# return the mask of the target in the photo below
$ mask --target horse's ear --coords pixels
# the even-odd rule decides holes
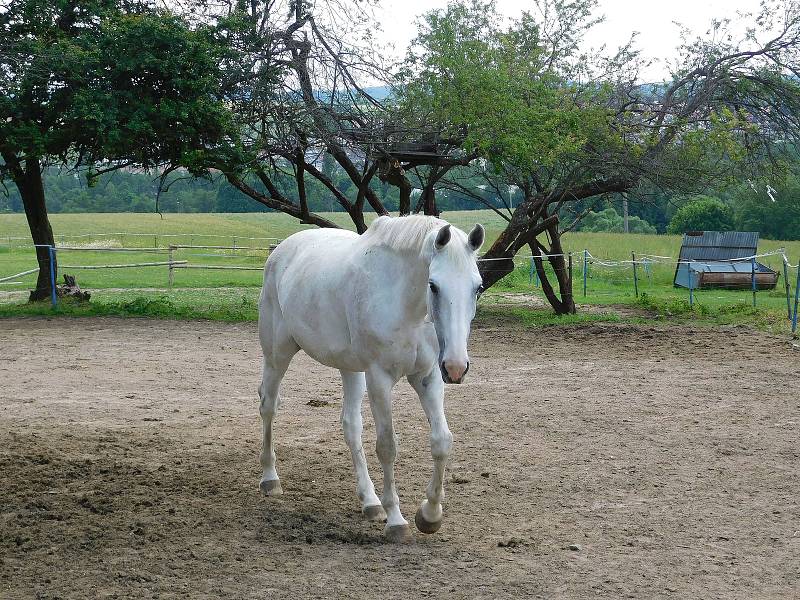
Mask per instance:
[[[448,224],[440,229],[436,237],[435,244],[435,249],[440,250],[450,241],[451,237],[450,224]]]
[[[469,234],[468,237],[468,241],[469,245],[473,251],[478,251],[483,244],[485,239],[485,231],[482,225],[476,224]]]

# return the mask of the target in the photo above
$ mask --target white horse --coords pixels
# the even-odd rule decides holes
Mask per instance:
[[[267,495],[283,493],[276,469],[272,427],[279,401],[279,385],[294,354],[301,349],[318,362],[341,370],[344,392],[341,419],[346,441],[351,451],[363,514],[372,521],[386,520],[384,535],[395,542],[410,538],[409,524],[401,514],[394,476],[396,441],[392,418],[391,391],[404,375],[417,393],[430,425],[434,472],[414,521],[421,532],[434,533],[441,526],[444,470],[452,439],[443,409],[444,383],[461,383],[469,367],[467,342],[482,283],[475,257],[484,240],[484,228],[478,224],[468,235],[442,220],[430,217],[412,216],[399,218],[379,217],[362,236],[348,231],[329,229],[308,230],[294,234],[281,243],[267,260],[259,308],[259,334],[264,357],[263,378],[259,391],[263,433],[261,492]],[[384,473],[383,496],[379,499],[369,475],[363,447],[361,403],[366,389],[377,433],[376,451]]]

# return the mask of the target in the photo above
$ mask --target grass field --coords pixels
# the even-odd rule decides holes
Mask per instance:
[[[229,214],[121,214],[57,214],[51,216],[62,271],[76,274],[80,285],[94,292],[94,306],[65,308],[72,314],[150,314],[245,320],[255,317],[255,303],[268,246],[307,226],[279,213]],[[630,260],[632,253],[677,257],[681,236],[592,233],[567,233],[562,240],[566,251],[573,252],[574,292],[579,305],[634,305],[667,317],[710,319],[716,322],[750,322],[782,329],[786,321],[786,301],[782,275],[777,290],[757,293],[757,309],[753,310],[751,292],[715,290],[697,292],[695,307],[689,307],[687,290],[673,288],[674,262],[667,259],[638,270],[639,298],[634,293],[632,266],[605,267],[593,262],[588,266],[587,295],[582,294],[583,249],[602,260]],[[24,214],[0,215],[0,278],[36,267]],[[168,277],[167,266],[115,269],[81,270],[69,268],[77,266],[168,261],[169,244],[216,246],[235,246],[241,249],[184,248],[173,251],[173,260],[186,260],[191,265],[236,266],[253,270],[175,269],[173,290],[167,293]],[[25,291],[34,283],[35,274],[0,284],[0,315],[45,311],[45,307],[20,307]],[[504,221],[491,210],[447,212],[442,217],[465,230],[478,221],[487,228],[487,247],[503,229]],[[522,251],[517,270],[494,287],[491,292],[522,292],[542,296]],[[761,241],[758,252],[765,253],[784,248],[793,265],[800,261],[800,242]],[[161,247],[159,252],[100,251],[95,248],[146,248]],[[782,273],[781,256],[770,256],[761,261]],[[351,225],[345,213],[330,213],[325,216],[344,226]],[[489,312],[494,301],[490,292],[482,301]],[[535,322],[548,322],[549,316],[536,316]],[[596,318],[596,313],[576,317],[583,320]],[[795,273],[788,277],[793,291]]]

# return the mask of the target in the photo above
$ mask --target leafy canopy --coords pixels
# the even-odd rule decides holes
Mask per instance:
[[[439,125],[445,137],[464,136],[464,147],[477,152],[496,165],[503,163],[522,169],[553,168],[572,157],[580,156],[588,144],[618,144],[618,136],[610,127],[609,113],[604,100],[609,91],[604,85],[582,85],[579,81],[580,72],[571,61],[576,51],[573,36],[577,36],[580,29],[570,32],[558,47],[553,46],[537,20],[528,12],[505,28],[497,18],[495,1],[451,2],[447,8],[426,13],[405,65],[401,104],[422,120]],[[578,21],[588,18],[590,3],[564,3]]]
[[[580,226],[580,230],[586,232],[606,232],[619,233],[624,232],[624,220],[623,216],[619,215],[613,207],[609,207],[599,212],[589,212],[581,221]],[[629,233],[646,234],[654,234],[657,232],[655,227],[651,225],[646,221],[637,216],[629,217]]]
[[[12,0],[0,13],[0,136],[0,148],[6,161],[34,157],[71,165],[90,166],[102,161],[120,161],[145,167],[166,163],[181,164],[199,172],[204,168],[203,153],[217,144],[230,132],[231,118],[220,98],[221,75],[217,67],[220,50],[206,28],[191,28],[183,19],[145,3],[120,0]]]

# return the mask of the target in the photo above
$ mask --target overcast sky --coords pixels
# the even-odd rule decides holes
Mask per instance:
[[[651,80],[663,77],[667,72],[663,60],[676,55],[675,49],[679,42],[679,28],[672,22],[677,21],[698,33],[704,33],[713,17],[735,17],[737,11],[753,12],[758,10],[759,0],[600,0],[598,12],[605,15],[606,21],[596,27],[586,41],[587,47],[598,47],[605,44],[610,48],[615,48],[626,42],[633,31],[639,32],[638,45],[645,56],[658,61],[642,76]],[[384,30],[383,38],[394,45],[399,56],[403,55],[407,46],[415,34],[415,17],[430,9],[447,6],[447,0],[382,0],[378,15]],[[517,16],[524,9],[532,10],[533,4],[532,0],[497,0],[498,7],[508,16]]]

